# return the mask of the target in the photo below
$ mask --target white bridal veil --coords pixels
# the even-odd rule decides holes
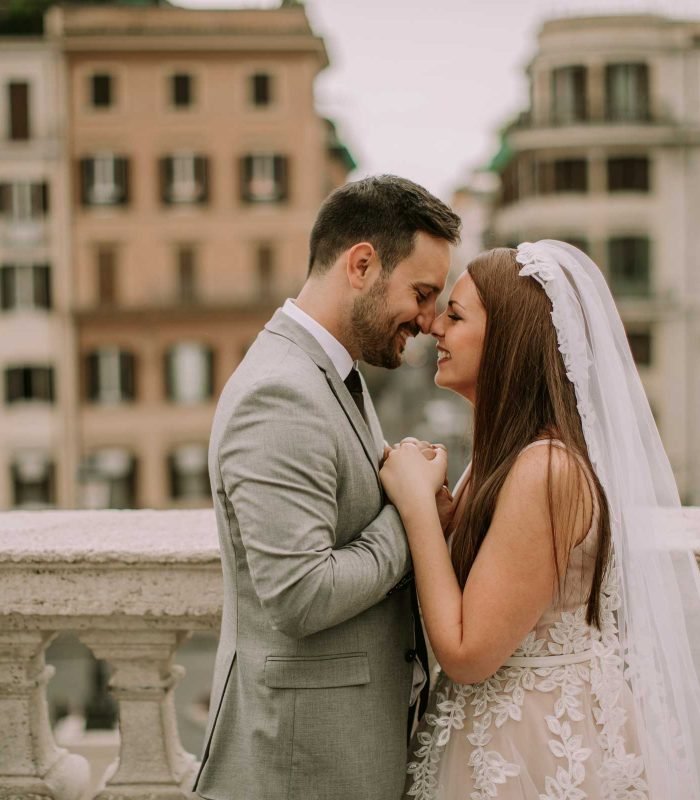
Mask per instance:
[[[569,380],[573,383],[590,460],[608,498],[613,542],[613,566],[608,579],[617,583],[619,598],[615,612],[618,633],[597,641],[608,692],[615,692],[616,674],[621,681],[623,672],[631,688],[649,794],[652,800],[700,800],[700,575],[691,549],[670,547],[682,514],[675,480],[634,363],[620,317],[600,270],[583,252],[561,241],[546,240],[521,244],[516,251],[521,276],[533,278],[542,285],[552,303],[552,318]],[[615,749],[614,731],[624,720],[599,720],[603,736],[614,736],[602,746]]]

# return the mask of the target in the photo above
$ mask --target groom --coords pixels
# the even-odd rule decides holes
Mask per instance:
[[[219,533],[224,581],[223,615],[202,765],[194,787],[201,796],[213,800],[396,800],[402,793],[405,776],[407,724],[417,648],[413,612],[414,586],[400,583],[410,569],[410,556],[398,512],[384,501],[377,473],[384,441],[374,407],[354,363],[358,360],[388,368],[398,367],[408,337],[429,331],[449,267],[450,245],[458,242],[460,218],[422,187],[393,175],[352,182],[333,192],[322,205],[311,233],[309,277],[296,301],[288,300],[266,325],[223,390],[213,423],[208,461]]]

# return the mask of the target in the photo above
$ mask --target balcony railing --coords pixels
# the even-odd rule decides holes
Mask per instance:
[[[176,649],[192,632],[219,630],[222,587],[217,538],[213,511],[21,512],[3,514],[0,524],[0,795],[18,800],[84,800],[88,786],[95,783],[86,759],[56,746],[50,728],[45,689],[54,671],[44,663],[45,648],[59,633],[73,631],[95,656],[111,665],[110,689],[119,707],[120,746],[118,760],[106,772],[95,796],[103,800],[148,800],[187,798],[198,763],[181,745],[174,713],[173,690],[184,670],[172,662]]]
[[[192,797],[190,789],[198,763],[180,744],[173,704],[173,689],[184,671],[172,662],[176,649],[192,632],[219,630],[222,588],[217,537],[213,511],[186,511],[12,512],[0,519],[0,796],[14,800],[125,800],[174,800]],[[45,689],[53,670],[44,663],[45,648],[59,633],[71,631],[99,658],[108,662],[112,670],[109,687],[119,707],[119,756],[98,781],[91,775],[85,758],[56,746],[50,726]],[[700,508],[688,508],[673,517],[669,547],[688,548],[700,539]]]

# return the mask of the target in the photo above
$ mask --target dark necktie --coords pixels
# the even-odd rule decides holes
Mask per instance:
[[[354,366],[344,381],[346,387],[350,393],[364,421],[367,422],[364,403],[363,389],[360,375],[357,369]]]

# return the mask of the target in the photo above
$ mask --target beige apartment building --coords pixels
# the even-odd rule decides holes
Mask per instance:
[[[65,114],[60,52],[40,37],[3,36],[0,48],[0,379],[2,383],[0,413],[0,507],[35,508],[70,504],[75,463],[74,431],[75,405],[68,249],[68,199],[66,161],[64,155]]]
[[[635,358],[684,500],[688,504],[700,504],[700,249],[697,244],[700,200],[700,22],[679,21],[656,16],[604,16],[548,21],[540,32],[537,52],[529,67],[532,106],[505,132],[503,148],[493,162],[503,181],[500,196],[489,225],[492,244],[511,244],[539,238],[560,238],[582,247],[603,269],[618,304]]]
[[[208,504],[207,443],[217,395],[260,329],[285,297],[297,292],[305,277],[308,235],[319,204],[354,165],[331,124],[315,111],[313,79],[328,63],[324,42],[312,32],[302,5],[263,10],[196,11],[171,7],[53,7],[44,19],[47,41],[63,54],[67,91],[68,147],[72,189],[71,237],[74,296],[73,306],[79,368],[77,434],[81,462],[75,500],[79,505],[160,508]]]

